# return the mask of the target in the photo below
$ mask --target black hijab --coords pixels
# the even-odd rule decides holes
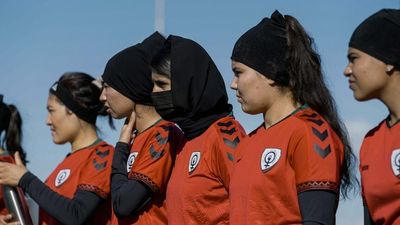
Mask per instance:
[[[147,105],[152,105],[151,94],[153,88],[153,84],[151,78],[151,74],[150,63],[153,57],[163,46],[165,39],[160,33],[156,32],[147,38],[141,43],[132,46],[121,51],[112,57],[108,62],[102,77],[105,82],[113,88],[136,103]]]
[[[165,48],[170,48],[171,72],[171,81],[172,103],[175,111],[174,118],[166,118],[178,124],[182,129],[188,139],[192,139],[200,135],[207,130],[210,125],[221,118],[230,114],[232,110],[232,106],[228,102],[228,97],[223,79],[214,62],[205,50],[197,43],[189,39],[177,36],[170,35],[166,41]]]

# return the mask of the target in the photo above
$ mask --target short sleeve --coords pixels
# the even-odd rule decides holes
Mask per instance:
[[[214,173],[219,177],[226,188],[229,190],[230,176],[233,166],[236,161],[236,157],[238,149],[239,144],[246,135],[244,130],[240,124],[236,120],[229,116],[227,120],[216,123],[216,134],[214,138],[216,138],[215,144],[213,148],[212,166],[211,167]]]
[[[300,192],[311,190],[330,190],[338,193],[338,189],[340,181],[340,170],[343,154],[343,146],[337,137],[329,127],[325,123],[318,126],[305,125],[295,130],[290,140],[288,148],[289,152],[289,159],[295,173],[297,189]]]
[[[80,172],[80,179],[78,185],[78,189],[81,190],[90,191],[95,193],[99,196],[105,199],[110,192],[110,181],[111,167],[114,150],[112,146],[106,145],[100,145],[95,148],[89,156],[85,165]]]
[[[154,130],[149,136],[141,149],[136,149],[139,151],[129,173],[129,179],[135,179],[145,184],[154,192],[165,192],[166,188],[172,169],[174,159],[177,148],[182,147],[183,137],[183,133],[175,125],[172,124],[168,125],[163,125],[155,128]]]

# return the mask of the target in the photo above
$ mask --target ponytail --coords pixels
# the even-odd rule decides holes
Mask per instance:
[[[338,116],[336,104],[330,92],[325,83],[321,68],[321,62],[319,54],[314,49],[314,42],[312,38],[308,36],[304,29],[294,17],[287,15],[285,17],[286,23],[288,52],[287,50],[286,61],[289,79],[289,87],[293,95],[294,101],[303,104],[308,104],[311,108],[315,110],[327,121],[338,136],[342,141],[344,145],[344,159],[341,171],[341,193],[344,198],[348,198],[351,191],[357,190],[359,183],[353,172],[356,158],[351,148],[347,131],[344,125]]]
[[[15,105],[9,104],[11,105],[7,105],[8,108],[10,112],[9,123],[9,124],[2,142],[5,146],[8,153],[13,156],[16,152],[19,152],[19,154],[24,165],[28,162],[26,159],[26,153],[23,149],[21,144],[22,142],[22,119],[18,110]]]
[[[100,101],[101,89],[96,83],[96,80],[91,76],[85,73],[79,72],[69,72],[62,75],[58,81],[58,85],[61,85],[69,94],[72,98],[72,101],[78,104],[82,108],[87,111],[94,112],[94,116],[108,116],[108,122],[111,128],[115,129],[111,116],[106,112],[106,108],[102,102]],[[92,123],[95,125],[95,118]],[[69,109],[73,111],[75,110]]]

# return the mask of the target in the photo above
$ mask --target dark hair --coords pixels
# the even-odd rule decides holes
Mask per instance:
[[[330,92],[325,83],[321,68],[321,62],[319,54],[316,52],[313,40],[306,32],[299,22],[293,16],[285,15],[287,35],[288,50],[286,56],[286,67],[288,71],[289,81],[289,87],[293,95],[294,101],[303,104],[307,104],[313,109],[317,111],[330,125],[344,144],[344,158],[343,165],[341,169],[341,193],[343,198],[348,198],[350,192],[358,189],[359,183],[353,172],[355,161],[355,157],[350,144],[347,130],[338,115],[335,102]]]
[[[151,64],[152,72],[155,73],[166,76],[166,77],[171,78],[171,47],[170,42],[168,39],[167,41],[162,49],[154,56],[152,61]]]
[[[87,109],[96,111],[99,115],[104,116],[108,116],[109,120],[109,124],[111,128],[115,129],[112,119],[108,114],[104,105],[100,100],[101,88],[97,86],[93,83],[95,79],[91,76],[85,73],[79,72],[67,72],[62,75],[58,80],[58,84],[61,85],[69,91],[72,96],[73,100],[77,103],[82,107]]]
[[[16,106],[12,104],[10,104],[5,106],[9,107],[8,108],[10,112],[8,128],[4,130],[5,131],[5,135],[1,141],[1,146],[4,150],[5,148],[9,154],[13,156],[15,152],[19,152],[22,161],[25,166],[28,161],[26,159],[26,153],[23,149],[21,145],[22,141],[22,119],[18,110]],[[0,135],[4,131],[2,130],[0,130]]]

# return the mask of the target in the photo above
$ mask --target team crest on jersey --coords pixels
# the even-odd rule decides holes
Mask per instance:
[[[199,152],[192,152],[189,162],[188,169],[190,175],[194,170],[195,170],[198,165],[200,161],[201,153]]]
[[[138,154],[138,152],[134,152],[130,153],[130,154],[127,161],[127,172],[129,173],[132,167],[133,163],[134,163],[136,158]]]
[[[260,164],[262,172],[266,172],[268,171],[277,163],[281,156],[281,150],[276,148],[266,148],[263,153],[261,157]]]
[[[70,174],[70,169],[63,169],[62,171],[61,169],[56,177],[55,182],[55,186],[58,187],[64,183],[68,178]]]
[[[391,165],[393,172],[395,176],[400,178],[400,149],[397,149],[393,151],[391,157]]]

